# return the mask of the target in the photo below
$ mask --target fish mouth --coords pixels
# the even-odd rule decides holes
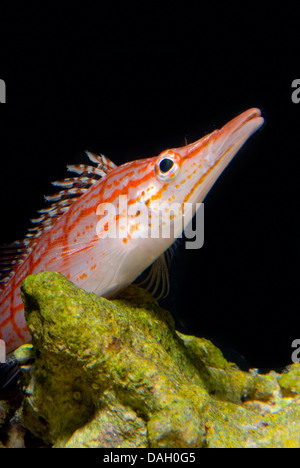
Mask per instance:
[[[260,110],[255,107],[244,112],[233,119],[223,126],[220,130],[216,130],[209,135],[207,141],[205,142],[206,152],[204,159],[207,165],[207,177],[210,182],[210,188],[240,149],[253,133],[254,133],[263,125],[264,121]]]
[[[233,119],[225,125],[224,126],[221,130],[222,131],[227,129],[227,127],[231,127],[234,128],[234,132],[238,131],[241,127],[245,126],[247,123],[251,121],[251,122],[255,121],[260,127],[264,120],[262,116],[261,115],[261,111],[255,107],[244,112]]]
[[[258,130],[263,125],[264,120],[259,109],[255,108],[251,108],[237,116],[226,124],[220,129],[214,131],[210,134],[199,140],[193,144],[189,145],[188,158],[193,157],[200,158],[205,169],[196,185],[197,191],[196,201],[201,202],[227,166],[250,136]]]
[[[226,159],[227,164],[228,164],[248,138],[254,133],[263,125],[264,121],[260,110],[256,108],[252,108],[242,113],[222,127],[220,130],[217,130],[211,134],[211,142],[209,154],[212,166],[219,163],[221,160]]]

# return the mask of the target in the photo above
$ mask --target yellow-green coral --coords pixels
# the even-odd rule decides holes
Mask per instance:
[[[290,368],[289,372],[282,375],[278,381],[281,388],[287,393],[294,394],[295,396],[300,393],[300,363],[295,363],[290,366]]]
[[[300,404],[297,395],[299,391],[299,367],[293,365],[290,372],[282,375],[271,372],[267,375],[260,375],[256,371],[244,372],[225,360],[220,350],[207,340],[177,333],[171,315],[160,307],[146,292],[134,286],[129,287],[118,299],[111,301],[86,293],[58,274],[46,272],[28,277],[23,283],[22,290],[27,323],[32,336],[32,349],[19,349],[17,354],[24,376],[23,424],[26,428],[49,444],[59,447],[191,447],[274,447],[300,446],[299,434]]]
[[[187,357],[183,342],[177,337],[171,316],[147,296],[146,307],[130,305],[127,298],[115,303],[80,290],[63,277],[55,273],[45,273],[28,277],[24,282],[22,288],[26,319],[33,339],[34,348],[38,351],[24,404],[24,425],[36,435],[48,443],[63,444],[71,437],[75,430],[83,426],[96,425],[100,441],[109,438],[109,433],[113,430],[120,446],[126,446],[139,445],[141,436],[147,427],[147,444],[152,447],[169,446],[201,446],[204,430],[202,411],[208,402],[208,395],[203,386],[199,373]],[[116,419],[107,415],[117,413],[120,407],[133,412],[144,422],[127,441],[127,433],[117,428]]]

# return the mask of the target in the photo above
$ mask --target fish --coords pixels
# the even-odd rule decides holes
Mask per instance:
[[[163,150],[159,155],[130,162],[117,166],[105,156],[86,151],[91,163],[68,166],[68,170],[77,175],[52,183],[60,190],[45,198],[51,204],[38,212],[39,216],[32,221],[33,225],[24,239],[4,246],[0,249],[0,338],[6,342],[7,353],[32,340],[26,324],[20,288],[22,281],[29,275],[52,270],[63,275],[80,288],[106,298],[113,297],[130,284],[152,264],[154,277],[163,278],[162,270],[166,253],[183,230],[182,215],[187,204],[193,207],[189,212],[187,222],[193,217],[198,207],[220,175],[248,138],[262,126],[264,120],[259,109],[253,108],[243,112],[222,127],[194,142],[181,147]],[[172,228],[169,235],[161,236],[162,220],[157,213],[158,204],[164,205],[165,217]],[[159,235],[152,237],[149,233],[154,221],[159,228]],[[175,202],[179,212],[168,212],[168,204]]]

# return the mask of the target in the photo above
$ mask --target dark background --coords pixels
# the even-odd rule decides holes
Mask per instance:
[[[87,162],[84,149],[105,154],[117,164],[158,154],[164,149],[191,142],[219,127],[247,108],[259,106],[267,123],[252,137],[219,179],[205,200],[205,244],[198,252],[178,247],[171,269],[171,294],[162,304],[173,312],[181,331],[213,339],[227,351],[236,352],[238,363],[244,357],[250,366],[262,369],[277,368],[291,363],[292,341],[300,337],[299,262],[299,213],[300,105],[291,103],[292,81],[300,76],[300,63],[297,13],[287,7],[239,11],[240,17],[214,3],[209,13],[190,3],[188,7],[159,6],[155,4],[137,9],[112,6],[110,11],[54,8],[4,12],[1,17],[0,78],[5,80],[7,88],[7,103],[0,106],[0,183],[1,216],[0,243],[24,237],[30,220],[44,204],[43,195],[51,193],[51,181],[64,178],[67,164]]]

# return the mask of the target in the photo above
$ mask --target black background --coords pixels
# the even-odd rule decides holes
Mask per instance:
[[[300,78],[299,61],[298,14],[287,6],[239,10],[212,3],[210,11],[204,10],[198,2],[179,7],[172,4],[158,5],[154,3],[137,8],[111,6],[111,10],[45,7],[1,12],[0,78],[6,81],[8,102],[0,107],[0,179],[1,221],[0,242],[8,242],[24,236],[30,220],[44,204],[43,195],[51,193],[50,182],[67,176],[65,165],[86,162],[84,149],[105,154],[117,164],[158,154],[164,149],[193,141],[221,126],[239,113],[251,107],[260,107],[266,122],[264,127],[249,140],[217,182],[205,200],[205,245],[199,252],[178,247],[171,269],[171,294],[162,304],[174,314],[182,331],[214,339],[219,344],[244,356],[250,367],[269,368],[291,364],[292,340],[300,338],[299,261],[299,210],[300,106],[291,102],[292,80]]]

